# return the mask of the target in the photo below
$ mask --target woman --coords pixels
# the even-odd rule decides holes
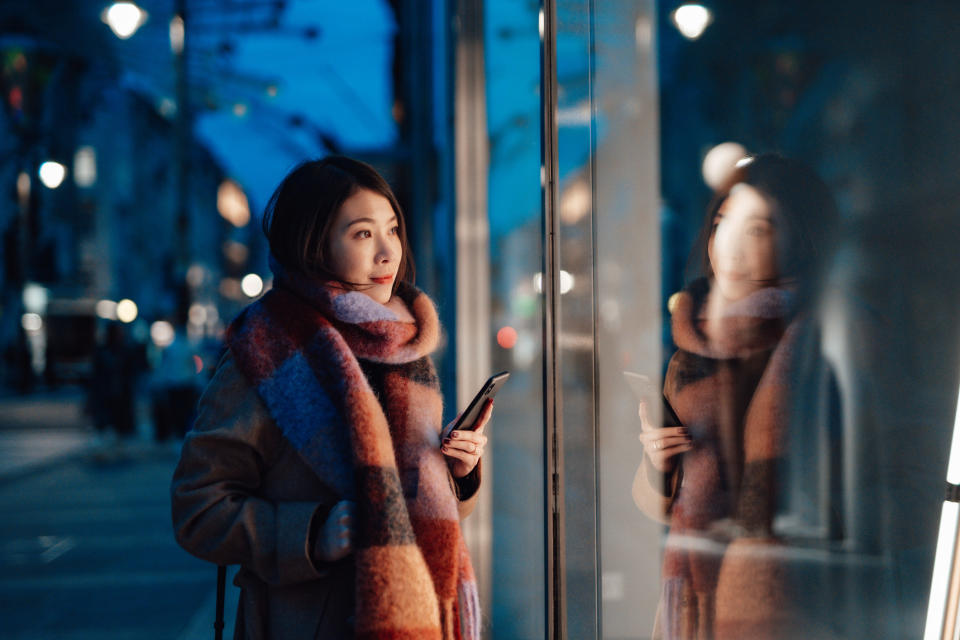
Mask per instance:
[[[441,443],[441,396],[431,356],[440,334],[433,302],[407,282],[413,273],[403,214],[389,186],[370,166],[342,156],[302,163],[283,180],[268,204],[263,226],[270,243],[274,288],[240,315],[227,330],[228,349],[201,400],[194,429],[187,435],[172,484],[172,512],[177,541],[188,551],[213,563],[242,565],[235,582],[242,588],[235,637],[250,638],[479,638],[479,614],[476,584],[458,521],[472,509],[480,480],[480,458],[487,440],[482,432],[493,408],[489,402],[473,431],[454,431]]]
[[[651,422],[646,405],[640,405],[644,459],[634,479],[633,493],[637,506],[670,524],[662,571],[663,585],[657,631],[665,638],[792,638],[788,608],[791,598],[772,525],[778,502],[778,465],[782,462],[796,374],[797,345],[820,275],[828,224],[835,219],[833,203],[823,182],[801,164],[773,155],[760,155],[738,169],[712,202],[700,238],[704,274],[671,301],[673,339],[678,348],[668,364],[663,393],[681,423],[660,428]]]

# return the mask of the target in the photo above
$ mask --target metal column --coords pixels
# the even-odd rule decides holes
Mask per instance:
[[[484,63],[483,0],[457,0],[453,18],[456,37],[454,95],[455,130],[456,250],[456,313],[457,405],[464,408],[490,372],[490,305],[488,201],[487,197],[489,160],[486,113],[486,84]],[[492,476],[487,472],[482,483],[476,511],[464,524],[465,534],[478,579],[481,602],[486,608],[491,601],[492,539]],[[484,464],[489,468],[492,458],[489,448],[484,457]]]

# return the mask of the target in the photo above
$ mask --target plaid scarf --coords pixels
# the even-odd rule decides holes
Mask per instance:
[[[416,322],[406,322],[362,292],[319,283],[296,273],[287,272],[272,259],[276,287],[246,309],[227,330],[227,344],[243,372],[252,382],[282,432],[320,478],[357,504],[353,541],[356,571],[356,638],[474,640],[480,638],[478,592],[467,549],[460,530],[457,500],[451,488],[448,468],[439,448],[442,408],[438,380],[430,356],[440,338],[438,318],[431,299],[411,285],[401,283],[395,295],[406,303]],[[378,399],[357,359],[379,366],[384,373]]]
[[[783,583],[773,555],[763,555],[762,546],[773,542],[772,527],[776,506],[778,464],[782,456],[790,407],[795,341],[802,319],[795,316],[794,292],[781,288],[764,288],[726,307],[712,328],[702,315],[710,286],[702,279],[678,296],[671,318],[673,338],[679,349],[670,362],[664,387],[667,396],[694,440],[694,449],[682,455],[682,483],[671,509],[670,533],[664,553],[662,614],[663,636],[669,640],[697,637],[734,638],[776,638],[777,615],[784,610]],[[750,632],[739,633],[731,622],[747,610],[759,620]]]

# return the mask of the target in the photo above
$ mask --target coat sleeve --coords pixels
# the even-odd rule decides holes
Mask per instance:
[[[677,465],[671,473],[665,474],[656,470],[645,455],[635,474],[632,486],[632,497],[637,507],[649,517],[664,524],[670,524],[670,512],[682,479],[682,463]]]
[[[308,501],[283,501],[266,499],[260,492],[264,475],[274,464],[283,444],[282,435],[271,419],[262,401],[227,353],[200,401],[194,428],[187,434],[171,486],[171,501],[173,525],[177,542],[193,555],[218,564],[242,564],[268,583],[276,585],[290,584],[318,578],[324,574],[325,568],[311,559],[311,543],[317,523],[330,506]]]
[[[631,489],[633,500],[637,507],[649,517],[664,524],[670,524],[670,513],[683,479],[682,455],[677,458],[677,463],[671,473],[663,473],[654,468],[646,454],[642,454],[642,459],[635,474]],[[665,380],[664,397],[668,402],[673,403],[672,383],[676,378],[676,354],[670,360]]]
[[[482,458],[470,473],[459,479],[455,479],[451,474],[450,478],[453,490],[458,502],[458,511],[460,520],[466,518],[475,508],[479,495],[482,471]]]

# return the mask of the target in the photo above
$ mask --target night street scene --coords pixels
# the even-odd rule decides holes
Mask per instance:
[[[133,0],[3,0],[0,17],[0,640],[190,640],[202,638],[333,638],[747,640],[936,639],[960,637],[960,119],[960,4],[951,0],[709,0]],[[476,412],[452,426],[475,398]],[[218,599],[218,565],[227,577]]]

